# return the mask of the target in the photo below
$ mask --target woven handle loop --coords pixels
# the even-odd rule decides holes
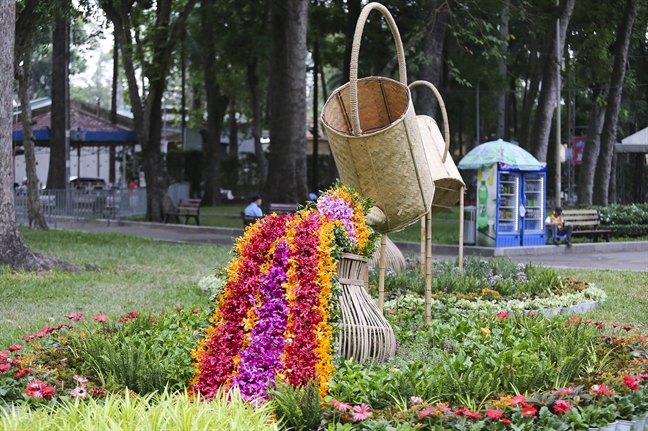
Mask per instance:
[[[407,74],[403,47],[401,37],[395,22],[392,16],[386,7],[379,3],[373,2],[366,5],[363,9],[358,19],[354,36],[351,55],[350,70],[350,105],[352,125],[352,134],[355,136],[360,136],[362,132],[360,126],[360,122],[358,108],[358,91],[357,86],[358,64],[359,53],[364,26],[367,18],[371,10],[376,9],[380,11],[385,17],[394,37],[399,67],[400,81],[403,85],[407,85]]]
[[[425,86],[431,89],[434,93],[438,101],[441,110],[444,123],[444,130],[445,148],[444,152],[442,156],[442,163],[445,163],[449,149],[450,140],[449,131],[449,124],[446,110],[445,105],[440,93],[434,85],[428,81],[418,80],[419,81],[412,82],[409,86],[410,90],[417,86]]]

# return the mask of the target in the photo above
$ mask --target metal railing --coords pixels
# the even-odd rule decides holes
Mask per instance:
[[[189,198],[190,188],[190,184],[187,182],[177,183],[173,184],[168,187],[168,192],[171,199],[174,205],[178,206],[179,199],[183,198],[185,199]]]
[[[107,190],[99,189],[85,190],[50,190],[46,189],[40,191],[40,200],[43,212],[47,222],[69,219],[98,219],[117,220],[124,217],[146,215],[146,188],[137,188],[135,189],[125,189]],[[16,221],[20,224],[28,224],[27,196],[19,191],[15,196]]]

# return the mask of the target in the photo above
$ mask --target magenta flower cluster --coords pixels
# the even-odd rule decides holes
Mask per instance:
[[[276,373],[284,372],[281,358],[285,343],[284,332],[287,326],[288,306],[282,284],[287,278],[286,269],[288,265],[288,244],[282,239],[276,246],[273,264],[266,275],[262,275],[260,291],[263,303],[259,304],[256,298],[251,297],[250,300],[255,308],[256,323],[250,334],[250,346],[241,353],[238,373],[232,380],[232,386],[238,386],[244,399],[254,401],[262,401],[256,397],[267,399],[266,390],[270,385],[274,386],[274,380]]]

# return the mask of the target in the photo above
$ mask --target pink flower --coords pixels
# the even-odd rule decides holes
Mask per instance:
[[[593,385],[591,389],[595,396],[596,395],[602,395],[613,396],[614,394],[610,389],[610,388],[604,385]]]
[[[75,375],[74,374],[73,378],[83,386],[84,385],[88,382],[88,379],[81,376]]]
[[[351,407],[348,403],[341,402],[337,400],[334,399],[330,401],[330,404],[336,409],[340,411],[348,411],[352,408]]]
[[[613,323],[612,326],[614,328],[618,328],[619,326],[619,324],[617,323]]]
[[[23,350],[24,348],[23,346],[16,344],[15,344],[5,349],[8,351],[16,351]]]
[[[136,312],[131,312],[127,314],[128,317],[133,318],[137,318],[137,316]]]
[[[505,319],[509,317],[508,313],[504,311],[497,313],[497,318],[500,319]]]
[[[192,312],[194,313],[192,314],[198,314],[200,313],[200,309],[198,308],[196,310],[195,308]]]
[[[10,369],[11,367],[11,365],[9,364],[0,364],[0,374],[1,374],[6,371]]]
[[[97,312],[91,319],[100,322],[107,322],[108,320],[108,316],[104,315],[99,315]]]
[[[43,398],[49,401],[52,397],[52,395],[55,391],[55,388],[51,386],[46,385],[45,383],[38,380],[34,380],[29,382],[25,391],[25,394],[34,398]]]
[[[564,413],[572,409],[572,405],[567,402],[563,400],[556,400],[554,404],[554,411],[557,413]]]
[[[506,419],[502,419],[502,423],[506,425],[510,424],[512,422],[509,419],[505,418]]]
[[[510,400],[510,402],[512,405],[516,405],[521,403],[525,401],[526,399],[527,398],[523,395],[517,395]]]
[[[640,386],[639,385],[640,378],[629,376],[623,376],[623,381],[630,390],[634,391],[639,390]]]
[[[88,390],[90,391],[89,392],[95,395],[101,395],[106,394],[106,390],[104,389],[98,389],[92,388]]]
[[[634,329],[632,326],[623,326],[623,329],[626,331],[630,331]]]
[[[414,405],[418,404],[422,404],[423,403],[423,399],[419,397],[413,396],[411,397],[410,398],[410,404]]]
[[[86,316],[82,313],[72,313],[72,314],[64,316],[65,317],[72,320],[77,321],[83,320],[82,319]]]
[[[372,414],[369,410],[369,406],[363,403],[364,404],[362,404],[358,406],[354,406],[353,409],[355,413],[353,415],[353,420],[356,421],[361,421],[371,416]]]
[[[81,399],[85,399],[87,395],[87,393],[84,387],[80,386],[78,386],[70,392],[70,396],[75,397],[77,397]]]
[[[177,307],[176,306],[175,311],[179,311],[178,312],[183,310],[183,308],[181,307]]]
[[[599,329],[603,329],[604,327],[603,323],[601,321],[597,321],[593,323],[595,324],[594,325],[598,327]]]
[[[494,409],[490,409],[485,411],[486,416],[487,416],[490,418],[495,420],[500,419],[503,415],[503,413],[499,410]]]

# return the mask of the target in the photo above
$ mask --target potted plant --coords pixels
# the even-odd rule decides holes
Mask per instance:
[[[617,408],[616,411],[616,418],[618,422],[618,431],[632,431],[633,422],[632,418],[633,418],[635,410],[635,406],[632,402],[630,396],[617,395],[614,397],[614,401]]]

